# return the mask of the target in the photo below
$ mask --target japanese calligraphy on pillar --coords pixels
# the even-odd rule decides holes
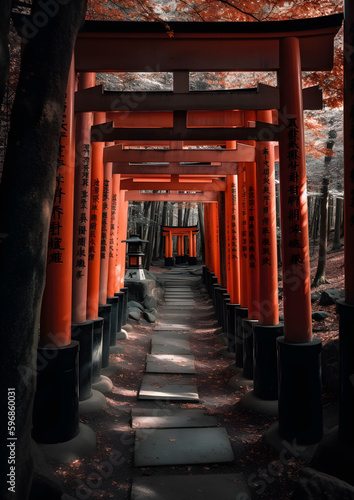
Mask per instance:
[[[299,148],[299,132],[296,117],[288,120],[287,133],[287,146],[288,152],[287,156],[288,178],[288,211],[287,215],[289,226],[289,232],[290,236],[289,245],[291,249],[290,261],[289,264],[297,264],[302,263],[301,249],[303,248],[302,241],[302,234],[300,226],[300,203],[299,170],[300,163]]]
[[[77,250],[75,258],[75,275],[76,279],[82,279],[84,276],[84,270],[86,267],[87,261],[88,233],[87,228],[89,212],[90,208],[89,203],[89,182],[90,174],[89,170],[90,152],[90,144],[83,144],[81,157],[82,159],[82,167],[80,183],[80,205],[79,222],[77,238]]]
[[[90,222],[89,243],[89,261],[95,261],[96,257],[96,252],[97,230],[98,216],[97,214],[99,209],[98,206],[100,202],[100,179],[96,178],[92,180],[92,202]]]
[[[232,241],[231,232],[231,211],[230,202],[231,201],[227,200],[227,207],[226,228],[226,262],[227,272],[229,273],[231,270],[231,239]]]
[[[49,232],[48,247],[48,264],[63,264],[63,253],[66,249],[62,245],[63,238],[62,233],[63,227],[62,222],[62,218],[64,218],[64,200],[65,196],[64,187],[64,175],[63,171],[66,165],[65,160],[65,148],[64,141],[68,136],[68,126],[66,110],[67,106],[65,103],[59,144],[58,161],[58,169],[56,179],[56,185],[52,213]]]
[[[231,260],[238,259],[238,253],[237,230],[237,186],[235,182],[232,182],[231,185],[232,208],[231,211]]]
[[[248,224],[249,230],[248,234],[249,238],[249,268],[256,268],[256,257],[255,236],[256,238],[255,231],[255,193],[254,186],[250,185],[248,191],[248,200],[249,226]]]
[[[261,223],[262,238],[261,239],[261,265],[267,265],[271,266],[271,254],[270,247],[271,249],[270,234],[270,216],[269,212],[270,206],[270,198],[271,194],[270,187],[270,179],[269,175],[270,171],[269,166],[269,149],[265,147],[262,151],[262,173],[261,177],[262,181],[262,189],[261,198],[262,202]]]
[[[110,233],[109,248],[109,258],[115,258],[115,244],[116,226],[116,222],[115,224],[116,218],[115,218],[117,211],[117,195],[115,192],[112,197],[112,201],[111,210],[112,208],[111,217]]]
[[[48,247],[48,264],[63,264],[63,252],[65,249],[62,245],[62,231],[63,227],[61,222],[61,218],[63,215],[63,199],[65,195],[62,184],[64,184],[64,176],[59,172],[56,178],[56,186],[51,220],[50,225]]]
[[[248,259],[248,250],[247,235],[248,231],[247,224],[247,185],[245,176],[243,174],[242,191],[242,201],[241,205],[242,213],[242,227],[241,231],[242,247],[242,255],[244,259]],[[246,171],[244,167],[243,172]]]
[[[108,219],[109,211],[108,212],[110,197],[110,181],[105,178],[103,188],[103,195],[102,199],[103,203],[102,222],[101,241],[101,259],[106,259],[106,256],[108,248],[107,241],[108,243],[108,223],[109,223]]]

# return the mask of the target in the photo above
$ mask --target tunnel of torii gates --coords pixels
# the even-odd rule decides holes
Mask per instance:
[[[165,239],[165,266],[170,266],[175,264],[181,264],[187,262],[187,255],[185,252],[185,248],[184,237],[187,236],[187,244],[189,248],[188,257],[188,263],[192,265],[197,264],[197,238],[198,230],[197,226],[182,226],[178,227],[170,226],[162,226],[162,233]],[[177,235],[177,253],[175,262],[173,256],[173,244],[172,237]],[[197,183],[195,189],[199,189]]]
[[[136,200],[192,201],[205,204],[205,264],[203,278],[229,336],[228,347],[246,378],[254,379],[254,396],[262,400],[279,400],[279,433],[282,439],[307,444],[320,442],[322,435],[320,340],[312,337],[303,109],[321,109],[321,92],[317,87],[302,89],[301,71],[330,71],[333,65],[333,39],[343,23],[341,14],[321,18],[260,23],[170,23],[174,35],[171,39],[159,23],[139,22],[86,22],[77,39],[68,81],[55,197],[49,236],[47,274],[41,315],[38,380],[34,409],[33,435],[39,443],[66,442],[79,434],[78,406],[92,397],[92,389],[104,384],[100,369],[108,365],[108,357],[116,342],[116,333],[121,331],[127,293],[124,283],[128,201]],[[349,325],[354,323],[354,224],[354,181],[353,94],[349,83],[345,95],[345,259],[346,273],[345,300],[339,303],[341,347],[341,392],[339,442],[354,445],[354,402],[349,376],[354,372],[354,347]],[[277,71],[278,87],[259,86],[254,89],[189,92],[189,74],[193,71]],[[95,72],[173,72],[173,90],[166,92],[109,92],[95,86]],[[278,159],[280,174],[284,323],[279,325],[276,232],[276,210],[274,163]],[[354,19],[352,3],[348,1],[345,28],[347,46],[353,46],[349,33]],[[354,65],[348,57],[345,61],[345,77],[350,83]],[[76,382],[76,362],[81,376]],[[172,228],[164,228],[170,238]]]

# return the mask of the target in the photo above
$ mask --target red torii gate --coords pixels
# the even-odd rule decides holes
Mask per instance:
[[[176,264],[180,264],[185,261],[184,240],[184,236],[188,236],[189,255],[188,262],[191,266],[197,264],[197,247],[196,240],[198,232],[197,226],[162,226],[162,233],[165,238],[165,266],[174,266],[173,251],[173,246],[172,237],[177,235],[177,247]]]
[[[173,39],[168,39],[159,23],[86,23],[82,33],[78,38],[75,51],[75,70],[80,73],[100,71],[142,71],[159,63],[161,71],[174,71],[178,86],[188,93],[185,76],[188,71],[271,70],[279,72],[279,105],[282,112],[282,121],[279,128],[282,202],[283,266],[285,309],[285,337],[279,344],[280,353],[281,381],[279,405],[280,435],[285,439],[297,438],[299,442],[309,443],[318,441],[322,433],[321,423],[319,366],[318,361],[319,343],[312,340],[311,328],[307,230],[306,183],[303,137],[301,70],[331,70],[333,51],[333,39],[341,24],[341,16],[330,16],[326,18],[256,24],[256,30],[252,23],[170,23],[175,35]],[[48,309],[65,320],[65,337],[61,335],[62,327],[49,318],[40,335],[45,342],[50,331],[52,344],[61,350],[61,355],[65,357],[73,349],[70,340],[71,311],[57,293],[61,286],[68,290],[61,273],[57,273],[56,283],[48,281],[45,298]],[[299,361],[304,361],[305,356],[311,368],[300,398],[289,392],[287,378],[293,380],[297,378]],[[305,409],[305,421],[298,418],[298,408],[305,391],[313,405]],[[74,144],[68,146],[68,164],[73,165]],[[206,93],[198,99],[199,106],[210,100]],[[124,228],[126,220],[123,209],[119,221],[120,228]],[[215,212],[212,216],[217,221],[216,203],[209,203],[209,209]],[[73,87],[68,87],[68,103],[73,102]],[[225,130],[225,140],[236,140],[235,136]],[[250,191],[247,176],[240,184]],[[185,161],[191,155],[182,153],[177,160]],[[223,151],[220,157],[231,158],[230,151]],[[116,196],[124,203],[124,194],[122,190]],[[122,152],[121,159],[131,159],[128,153]],[[66,249],[70,252],[73,246],[69,238]],[[289,201],[288,190],[293,190],[293,201]],[[73,120],[68,125],[69,135],[73,130]],[[295,248],[291,243],[294,239],[299,242]],[[169,158],[173,163],[177,158],[172,154]],[[49,266],[61,266],[53,260]],[[317,423],[314,427],[306,424],[310,421]],[[67,420],[74,421],[73,417],[69,415]],[[351,301],[348,289],[346,297]],[[125,107],[129,105],[126,101],[122,101]],[[221,106],[215,98],[216,106]],[[71,74],[74,82],[74,69]]]

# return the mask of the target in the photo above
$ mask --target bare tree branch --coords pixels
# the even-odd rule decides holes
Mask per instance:
[[[229,6],[241,13],[252,18],[258,22],[261,22],[261,20],[251,13],[243,10],[227,0],[216,0],[219,2]]]

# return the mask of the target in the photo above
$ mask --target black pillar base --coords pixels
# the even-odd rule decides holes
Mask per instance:
[[[174,261],[172,257],[165,257],[165,264],[163,264],[167,267],[175,266],[174,265]]]
[[[344,442],[349,442],[354,447],[354,356],[354,338],[353,334],[354,316],[354,306],[346,303],[344,299],[337,301],[337,311],[339,314],[339,337],[340,377],[339,419],[339,438]]]
[[[206,285],[207,279],[207,274],[208,270],[206,266],[204,264],[202,267],[202,281],[204,285]]]
[[[189,265],[197,265],[197,257],[189,257],[188,261]]]
[[[254,320],[246,318],[242,320],[243,348],[243,376],[248,379],[253,380],[254,375],[253,371],[254,365],[254,337],[253,330],[254,326],[258,324],[258,320]]]
[[[354,485],[354,466],[353,464],[354,448],[352,444],[341,439],[338,426],[336,426],[329,431],[322,439],[317,448],[311,465],[316,469],[327,474],[329,474],[349,483],[350,484]]]
[[[110,346],[115,346],[116,344],[116,337],[118,329],[118,322],[119,302],[119,298],[115,296],[116,297],[108,297],[107,299],[107,303],[111,305],[111,321],[110,342]]]
[[[99,316],[104,319],[103,327],[102,348],[102,363],[101,367],[104,368],[108,366],[109,360],[110,334],[111,336],[111,305],[107,304],[103,305],[99,305]]]
[[[278,400],[278,384],[277,361],[277,348],[276,339],[284,334],[284,328],[283,324],[271,326],[267,326],[256,324],[253,329],[254,333],[254,396],[264,400]]]
[[[219,325],[222,326],[222,320],[224,304],[223,299],[223,294],[227,293],[227,288],[215,287],[215,311]]]
[[[222,300],[221,304],[222,308],[221,315],[221,323],[223,331],[223,332],[227,333],[228,329],[227,306],[230,302],[230,294],[226,293],[225,292],[222,296]]]
[[[212,280],[211,291],[211,297],[213,306],[216,311],[216,290],[222,287],[221,286],[216,280],[218,279],[215,277],[214,276]]]
[[[102,317],[93,320],[93,342],[92,365],[92,383],[95,383],[99,381],[101,376],[102,358],[103,329],[103,325],[104,321]]]
[[[122,325],[123,325],[127,324],[129,312],[128,311],[128,287],[124,287],[120,289],[121,290],[119,291],[124,293],[123,300],[123,310]]]
[[[188,262],[188,255],[183,255],[181,258],[181,263],[185,264],[186,263]]]
[[[62,347],[39,347],[37,363],[37,388],[34,400],[33,415],[33,424],[32,435],[34,440],[40,443],[58,443],[68,441],[79,434],[79,415],[78,411],[79,403],[78,395],[79,381],[79,361],[78,357],[79,349],[79,342],[73,340],[70,345]]]
[[[177,255],[175,259],[175,264],[182,264],[182,257],[181,255]]]
[[[71,334],[72,340],[78,341],[80,345],[79,352],[79,401],[83,401],[89,399],[92,394],[91,386],[92,384],[92,362],[93,340],[93,320],[88,320],[83,323],[74,323],[71,327]]]
[[[309,343],[289,343],[282,337],[278,337],[277,342],[278,355],[279,411],[279,432],[282,438],[288,441],[296,440],[298,444],[314,444],[320,441],[323,431],[322,400],[321,367],[321,341],[315,338]]]
[[[235,335],[235,358],[236,366],[242,368],[243,366],[243,339],[242,320],[248,317],[248,308],[242,307],[237,307],[235,311],[235,328],[236,326]]]
[[[235,353],[236,349],[235,342],[236,320],[236,311],[235,313],[236,308],[240,307],[240,304],[235,304],[227,303],[226,305],[227,317],[227,348],[229,352],[234,353]]]
[[[118,314],[117,333],[118,333],[121,331],[123,323],[123,319],[124,299],[124,292],[116,292],[114,297],[118,297]]]

